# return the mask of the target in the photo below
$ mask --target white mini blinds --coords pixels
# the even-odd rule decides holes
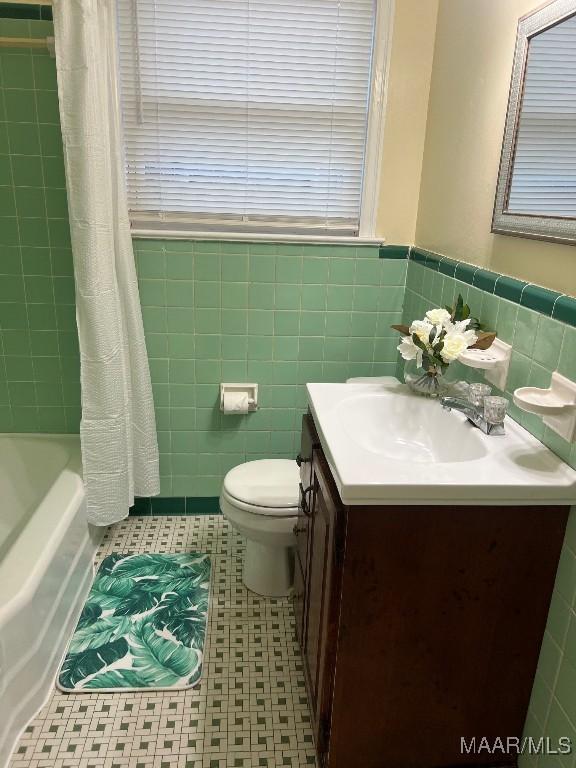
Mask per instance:
[[[524,85],[514,158],[514,166],[508,201],[508,212],[560,217],[576,217],[576,16],[533,36],[529,44]]]
[[[375,18],[375,0],[122,0],[118,0],[121,88],[129,201],[133,223],[136,228],[256,231],[311,231],[357,234],[360,216]]]

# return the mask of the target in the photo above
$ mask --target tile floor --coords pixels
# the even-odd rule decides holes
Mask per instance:
[[[44,708],[26,730],[16,748],[10,768],[194,768],[316,766],[301,658],[294,636],[293,612],[287,600],[264,600],[247,591],[241,580],[242,541],[221,516],[177,516],[169,517],[131,517],[109,529],[98,554],[98,560],[112,552],[177,552],[193,550],[212,554],[213,564],[212,597],[204,664],[204,675],[199,688],[174,693],[64,694],[55,690]]]

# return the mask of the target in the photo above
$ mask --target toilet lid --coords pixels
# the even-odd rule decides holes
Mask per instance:
[[[270,460],[256,460],[239,465],[228,472],[224,480],[224,490],[232,497],[249,505],[282,509],[298,507],[299,499],[299,468],[294,460],[272,459]]]

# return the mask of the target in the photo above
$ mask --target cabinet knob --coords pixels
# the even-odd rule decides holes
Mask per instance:
[[[308,517],[311,516],[311,511],[308,504],[307,499],[307,495],[312,491],[313,487],[312,485],[305,489],[301,483],[299,483],[300,495],[300,507],[304,515]]]

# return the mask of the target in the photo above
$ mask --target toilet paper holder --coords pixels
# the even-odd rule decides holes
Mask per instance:
[[[225,393],[245,393],[248,397],[248,411],[251,412],[258,410],[258,384],[252,383],[220,383],[220,410],[224,412],[224,399]]]

